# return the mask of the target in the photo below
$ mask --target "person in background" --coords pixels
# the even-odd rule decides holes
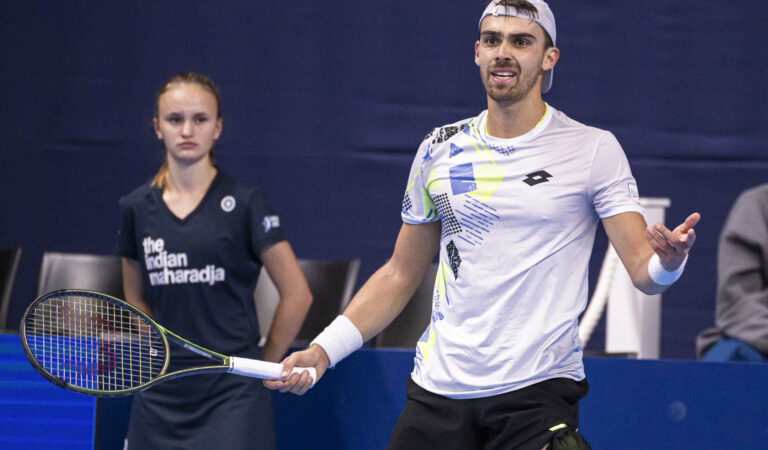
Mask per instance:
[[[122,258],[125,299],[180,336],[221,353],[276,362],[281,359],[298,332],[312,301],[310,291],[276,213],[257,189],[240,183],[213,164],[213,148],[222,131],[223,124],[218,91],[211,80],[201,74],[183,73],[170,78],[157,93],[154,123],[155,132],[165,147],[165,162],[152,180],[120,199],[121,225],[117,248]],[[126,448],[133,449],[183,448],[188,449],[273,449],[275,444],[270,394],[260,380],[226,374],[202,374],[162,383],[135,395],[132,406]],[[263,265],[280,292],[280,302],[264,346],[259,348],[260,335],[253,296],[256,280]],[[198,356],[172,345],[172,360],[179,365],[172,370],[191,365]]]
[[[768,184],[764,184],[742,192],[730,211],[720,236],[718,249],[715,327],[703,331],[697,338],[697,356],[705,361],[731,361],[768,362]]]
[[[544,102],[541,95],[549,90],[559,55],[554,17],[547,3],[537,0],[492,0],[480,17],[474,58],[487,94],[487,109],[477,116],[434,129],[421,144],[413,162],[402,206],[402,226],[391,258],[364,284],[344,312],[303,351],[294,353],[283,361],[285,371],[297,366],[315,366],[318,377],[387,326],[405,306],[438,250],[439,256],[431,322],[417,345],[414,368],[406,387],[407,401],[391,435],[388,449],[582,449],[590,447],[578,431],[580,399],[588,393],[577,321],[587,302],[587,270],[599,219],[637,289],[650,294],[661,293],[679,278],[695,239],[696,212],[671,231],[661,224],[646,226],[635,180],[620,144],[610,132],[580,124]],[[308,374],[267,382],[269,388],[302,395],[312,384]]]

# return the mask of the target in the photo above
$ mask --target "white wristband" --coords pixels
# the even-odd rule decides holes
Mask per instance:
[[[330,364],[329,368],[333,367],[340,361],[363,345],[363,339],[361,334],[354,324],[346,316],[340,315],[328,326],[312,341],[310,345],[317,344],[323,348],[329,358]]]
[[[668,271],[662,267],[660,260],[657,254],[654,254],[649,261],[648,266],[648,272],[651,279],[657,284],[663,286],[671,285],[679,279],[682,274],[688,258],[688,255],[686,255],[681,265],[674,271]]]

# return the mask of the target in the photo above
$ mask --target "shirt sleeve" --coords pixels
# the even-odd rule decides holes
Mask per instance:
[[[279,216],[268,203],[260,191],[255,190],[252,194],[249,200],[249,214],[250,242],[251,250],[255,256],[258,256],[264,251],[275,243],[285,240],[286,238]]]
[[[627,158],[618,141],[612,133],[604,132],[597,144],[590,174],[590,182],[592,201],[594,208],[600,218],[607,218],[621,213],[634,211],[644,215],[644,210],[639,202],[639,193],[636,182],[631,172]]]
[[[411,224],[418,224],[434,222],[440,220],[434,204],[426,188],[425,181],[428,176],[429,165],[427,163],[431,158],[431,143],[432,133],[430,133],[421,144],[412,164],[402,205],[401,217],[404,222]]]
[[[121,199],[119,203],[120,209],[120,226],[117,237],[116,250],[117,255],[131,259],[138,260],[138,255],[135,234],[135,228],[134,211],[125,199]]]
[[[721,235],[718,250],[718,278],[716,324],[726,335],[746,342],[768,356],[768,273],[766,257],[768,253],[768,203],[765,199],[768,189],[748,191],[740,196],[730,212]]]

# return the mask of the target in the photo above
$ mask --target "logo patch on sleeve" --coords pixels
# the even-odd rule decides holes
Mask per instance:
[[[636,184],[632,183],[630,183],[629,185],[628,183],[628,188],[630,197],[636,202],[639,202],[639,192]]]
[[[262,222],[265,232],[269,232],[272,228],[276,228],[280,227],[280,223],[279,216],[275,215],[271,215],[273,216],[265,216]]]

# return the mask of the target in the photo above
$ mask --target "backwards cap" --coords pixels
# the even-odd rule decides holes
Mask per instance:
[[[538,12],[538,17],[533,20],[546,31],[552,40],[553,45],[556,45],[556,29],[554,15],[546,2],[539,0],[528,0],[528,2],[536,8]],[[516,17],[531,20],[531,15],[526,11],[518,11],[513,7],[497,5],[502,0],[494,0],[487,6],[480,19],[478,25],[479,30],[484,18],[490,15]],[[553,69],[543,72],[541,88],[542,94],[548,92],[552,86],[553,74]]]

